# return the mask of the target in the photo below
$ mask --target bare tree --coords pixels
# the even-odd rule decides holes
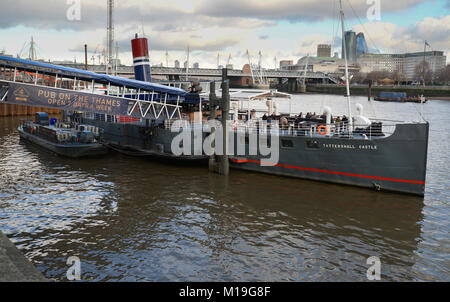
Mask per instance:
[[[364,83],[365,79],[366,81],[367,75],[368,74],[364,73],[358,72],[353,75],[352,82],[357,83]]]
[[[437,75],[437,79],[441,84],[448,85],[450,84],[450,65],[448,65],[440,71]]]
[[[430,83],[433,79],[433,73],[430,67],[429,66],[428,62],[425,61],[420,63],[415,67],[415,77],[418,78],[422,79],[426,82],[424,83]]]
[[[376,82],[378,82],[383,79],[388,78],[390,77],[390,73],[387,71],[384,70],[380,71],[373,71],[367,74],[366,80],[370,80],[375,83]]]
[[[393,80],[399,85],[404,81],[406,80],[406,78],[403,73],[401,69],[398,67],[391,73],[390,78]]]

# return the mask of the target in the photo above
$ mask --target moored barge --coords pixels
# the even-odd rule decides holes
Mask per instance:
[[[18,128],[19,133],[21,138],[53,152],[59,155],[72,158],[77,158],[102,155],[106,154],[108,150],[100,141],[100,129],[96,127],[71,123],[71,124],[60,122],[50,123],[48,114],[44,112],[37,112],[34,121],[23,121]]]
[[[405,102],[422,103],[426,103],[428,100],[426,98],[418,96],[408,96],[407,93],[403,92],[381,92],[379,96],[374,98],[375,101],[390,102]]]

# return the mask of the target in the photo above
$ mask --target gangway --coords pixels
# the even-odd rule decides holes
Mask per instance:
[[[93,113],[133,117],[144,119],[181,119],[181,104],[186,101],[187,92],[182,89],[153,83],[145,82],[73,68],[60,66],[42,62],[21,59],[0,55],[0,104],[14,104]],[[101,85],[106,86],[104,94],[99,94],[95,88]]]

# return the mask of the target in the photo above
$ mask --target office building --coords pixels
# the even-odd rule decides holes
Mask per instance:
[[[412,80],[416,78],[415,71],[417,66],[425,60],[427,63],[432,73],[436,73],[446,67],[446,57],[443,51],[429,51],[427,52],[420,52],[400,54],[369,54],[371,53],[361,54],[357,61],[361,68],[364,72],[379,71],[386,71],[391,73],[395,72],[399,72],[407,79]]]
[[[294,61],[292,60],[280,60],[280,69],[282,69],[286,67],[286,66],[290,66],[294,64]]]
[[[317,47],[317,57],[331,57],[331,45],[327,44],[319,44]]]

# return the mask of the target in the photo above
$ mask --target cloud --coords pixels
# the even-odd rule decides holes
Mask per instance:
[[[450,15],[437,18],[428,17],[421,21],[416,23],[413,27],[406,31],[413,40],[416,36],[416,41],[422,41],[427,40],[429,44],[433,43],[435,46],[446,47],[450,47],[448,39],[450,36]]]
[[[151,51],[186,51],[188,46],[193,51],[198,51],[217,52],[237,45],[240,41],[239,37],[226,36],[213,39],[204,39],[200,36],[195,35],[191,35],[186,39],[175,39],[170,36],[159,34],[153,34],[149,39],[149,46]],[[134,36],[124,36],[115,40],[118,44],[120,53],[124,53],[131,52],[131,40]],[[74,52],[84,52],[84,43],[79,43],[69,48],[69,51]]]
[[[99,11],[104,10],[103,5],[99,5],[97,1],[93,1],[88,4],[82,2],[81,9],[81,21],[70,21],[67,17],[67,12],[70,6],[65,1],[55,0],[29,1],[31,0],[2,0],[0,12],[0,28],[11,28],[19,26],[24,26],[32,28],[60,30],[73,30],[78,31],[87,30],[100,27],[106,25],[106,13],[104,17],[97,15]]]
[[[313,34],[304,37],[300,40],[297,43],[295,47],[295,55],[298,57],[307,56],[305,55],[315,56],[317,53],[317,45],[320,44],[330,44],[330,42],[329,38],[323,35]]]
[[[262,49],[267,65],[272,66],[275,56],[279,59],[295,59],[306,54],[315,55],[318,43],[333,43],[333,52],[341,49],[341,37],[331,38],[316,21],[325,21],[337,17],[337,0],[154,0],[150,1],[138,0],[115,1],[115,39],[119,44],[122,61],[127,63],[131,60],[130,49],[130,41],[136,32],[142,34],[143,28],[150,42],[151,54],[157,61],[165,61],[165,51],[168,50],[173,57],[182,58],[189,43],[193,55],[203,65],[216,65],[218,51],[226,62],[229,53],[233,52],[233,62],[237,67],[247,62],[246,49],[255,55]],[[0,32],[10,38],[7,46],[13,54],[19,51],[28,35],[33,35],[43,50],[47,58],[64,57],[83,54],[83,44],[88,44],[89,52],[99,54],[106,45],[106,0],[81,0],[81,21],[68,21],[65,15],[69,6],[65,0],[1,0],[0,13]],[[380,48],[382,52],[422,51],[425,38],[434,49],[449,52],[449,16],[426,18],[408,26],[400,26],[393,23],[375,22],[353,27],[355,31],[363,31],[370,48]],[[401,1],[382,1],[382,13],[403,11],[431,0],[403,0]],[[349,0],[356,13],[364,22],[369,4],[364,0]],[[353,11],[348,6],[348,1],[343,1],[347,20],[354,17]],[[301,22],[300,27],[307,31],[296,31],[293,22]],[[319,34],[314,34],[316,23]],[[410,16],[412,21],[418,19],[414,16]]]
[[[435,17],[428,17],[410,26],[401,26],[391,23],[375,22],[352,27],[356,32],[364,32],[369,47],[379,49],[383,52],[410,52],[423,51],[424,41],[428,42],[433,50],[441,50],[445,52],[450,49],[450,42],[448,38],[450,35],[450,16]]]
[[[218,38],[214,40],[205,39],[197,38],[192,38],[185,40],[177,39],[169,39],[166,37],[157,35],[159,36],[154,36],[150,41],[150,46],[152,50],[158,50],[163,51],[167,50],[178,51],[186,51],[188,46],[191,50],[196,51],[206,51],[210,52],[212,51],[216,52],[236,45],[239,43],[239,39],[228,37]],[[126,51],[131,50],[131,46],[130,39],[126,39],[122,40],[119,40],[119,45],[122,50]]]
[[[203,15],[193,11],[187,11],[181,8],[190,2],[193,6],[194,1],[159,1],[135,1],[130,0],[121,2],[117,1],[114,11],[114,22],[117,27],[132,23],[134,27],[141,27],[142,23],[153,31],[191,31],[209,27],[226,27],[255,28],[274,25],[272,21],[243,18],[237,16],[229,18],[225,18],[218,16]],[[79,31],[94,30],[106,27],[107,12],[106,1],[86,0],[80,0],[81,8],[80,21],[71,21],[67,19],[67,12],[70,7],[65,1],[57,0],[2,0],[0,14],[0,28],[13,28],[21,25],[32,28]]]
[[[241,28],[256,28],[273,25],[277,22],[285,20],[293,22],[302,21],[311,22],[335,18],[337,13],[337,0],[301,0],[200,0],[155,0],[149,1],[137,0],[115,1],[114,19],[117,26],[133,23],[138,24],[143,20],[145,25],[156,31],[180,31],[193,30],[213,26]],[[0,15],[0,28],[11,28],[21,25],[29,27],[62,30],[67,29],[77,31],[90,30],[106,27],[106,1],[90,0],[81,0],[81,21],[69,21],[66,16],[69,5],[67,1],[57,0],[2,0]],[[430,0],[404,0],[402,1],[383,1],[382,6],[383,13],[401,11]],[[359,17],[364,18],[369,7],[366,1],[356,0],[349,0]],[[347,13],[347,17],[354,18],[353,13]],[[345,11],[352,11],[347,6]]]
[[[212,16],[231,17],[241,17],[254,18],[266,20],[287,20],[293,22],[303,21],[312,22],[333,18],[336,16],[337,4],[336,0],[321,1],[313,0],[305,0],[301,1],[295,0],[267,0],[263,1],[259,0],[202,0],[196,6],[196,11],[199,13]],[[390,12],[397,12],[407,9],[430,0],[404,0],[402,1],[383,1],[382,6],[383,13]],[[365,1],[357,0],[349,0],[349,2],[359,18],[364,18],[370,5]],[[347,13],[347,18],[355,18],[353,13]],[[345,11],[350,11],[350,7],[344,7]]]

